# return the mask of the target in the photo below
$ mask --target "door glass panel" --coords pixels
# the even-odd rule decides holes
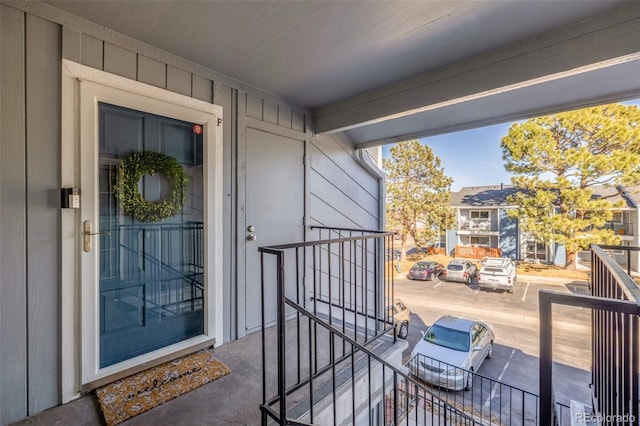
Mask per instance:
[[[193,130],[195,124],[102,103],[99,107],[100,132],[99,151],[99,215],[100,245],[99,262],[100,368],[105,367],[204,333],[204,276],[203,193],[202,134]],[[182,209],[171,217],[154,222],[141,221],[123,211],[112,189],[118,184],[116,170],[120,161],[139,151],[161,152],[177,160],[189,178],[188,195]],[[170,193],[170,182],[160,172],[143,176],[138,183],[138,190],[147,202],[158,202]]]

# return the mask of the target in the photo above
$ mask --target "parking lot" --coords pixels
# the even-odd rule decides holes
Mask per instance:
[[[410,329],[408,337],[409,347],[403,356],[405,362],[409,360],[411,350],[431,323],[446,314],[482,319],[492,324],[496,335],[492,360],[486,360],[477,373],[481,375],[535,394],[539,394],[538,355],[539,351],[538,292],[543,289],[567,293],[587,294],[586,284],[579,282],[569,282],[561,284],[542,283],[543,278],[534,281],[518,278],[513,293],[480,290],[475,279],[471,285],[454,282],[445,282],[439,279],[432,281],[412,281],[399,274],[395,280],[395,295],[402,300],[412,312]],[[591,352],[590,329],[590,311],[580,308],[555,306],[553,312],[554,323],[553,330],[554,386],[557,398],[566,405],[572,399],[584,402],[591,401],[588,386],[591,377],[589,372]],[[475,389],[469,397],[480,398],[484,405],[491,406],[493,398],[498,398],[496,390],[503,390],[494,384],[490,390]],[[512,410],[512,407],[498,407],[497,410]]]

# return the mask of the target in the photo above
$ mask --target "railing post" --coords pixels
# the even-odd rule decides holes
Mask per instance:
[[[260,270],[261,288],[260,286],[261,294],[261,327],[262,371],[263,404],[265,404],[267,400],[266,391],[266,336],[265,307],[265,293],[264,286],[265,288],[264,263],[264,252],[260,251],[260,264],[261,272]],[[266,425],[266,417],[264,417],[263,424]]]
[[[540,410],[540,425],[553,425],[553,414],[552,377],[552,306],[550,301],[544,292],[539,292],[539,332],[540,344],[539,367]]]
[[[277,340],[278,373],[278,384],[280,424],[287,425],[286,410],[286,386],[285,339],[285,302],[284,255],[282,250],[277,253]]]

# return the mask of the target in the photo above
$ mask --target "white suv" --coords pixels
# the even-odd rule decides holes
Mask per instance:
[[[483,260],[483,264],[477,276],[479,287],[482,289],[505,290],[512,293],[517,276],[516,266],[509,258],[487,258]]]

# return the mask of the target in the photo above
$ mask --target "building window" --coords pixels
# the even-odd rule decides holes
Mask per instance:
[[[613,213],[611,221],[613,223],[621,224],[623,223],[622,212],[618,211]]]
[[[486,210],[474,210],[470,211],[470,219],[486,220],[490,218],[490,212]]]
[[[546,260],[546,247],[544,243],[533,240],[526,241],[526,247],[525,258],[528,259]]]
[[[474,246],[490,247],[491,241],[490,237],[488,236],[471,236],[470,239],[471,245]]]

